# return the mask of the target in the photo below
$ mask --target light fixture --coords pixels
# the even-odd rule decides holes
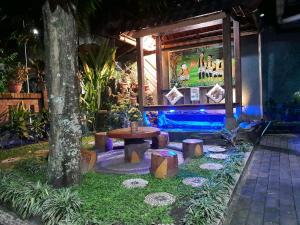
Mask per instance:
[[[32,32],[34,35],[39,35],[39,33],[38,29],[34,28],[33,27]]]
[[[262,12],[259,16],[260,18],[261,16],[261,18],[265,16],[264,12],[263,14]]]
[[[156,42],[154,38],[153,39],[152,35],[148,35],[148,36],[143,37],[143,45],[144,49],[148,50],[149,51],[154,51],[156,48]]]
[[[171,112],[171,113],[176,111],[173,109],[172,109],[168,111]]]

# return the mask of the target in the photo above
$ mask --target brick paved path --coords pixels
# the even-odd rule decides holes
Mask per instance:
[[[294,225],[300,224],[300,156],[295,154],[294,152],[284,151],[269,150],[258,147],[254,152],[248,167],[239,185],[236,193],[229,208],[229,213],[223,225]]]

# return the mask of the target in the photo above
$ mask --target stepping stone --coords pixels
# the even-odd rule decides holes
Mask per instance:
[[[210,152],[219,153],[228,151],[224,148],[224,147],[212,145],[204,145],[204,151],[206,152]]]
[[[136,178],[138,179],[128,179],[126,180],[122,183],[124,187],[129,189],[136,188],[143,188],[147,186],[148,185],[148,181],[140,178]]]
[[[200,167],[201,169],[210,170],[220,170],[224,168],[225,167],[221,164],[217,163],[203,163],[205,164],[201,164]]]
[[[174,203],[176,199],[176,197],[171,194],[170,194],[166,192],[156,192],[158,193],[153,193],[149,194],[145,197],[144,202],[149,205],[158,207],[161,206],[166,206],[170,205]]]
[[[198,177],[191,177],[183,179],[183,184],[188,185],[194,187],[199,187],[203,186],[203,185],[207,180],[206,178]]]
[[[17,162],[18,162],[24,158],[21,157],[11,157],[13,158],[9,158],[1,161],[1,164],[8,164],[6,165],[10,164],[13,164]]]
[[[38,157],[45,158],[47,158],[49,154],[49,150],[45,149],[43,150],[38,150],[34,152],[34,155]]]
[[[227,159],[229,156],[228,154],[216,153],[218,154],[209,154],[207,157],[214,159],[223,160]]]

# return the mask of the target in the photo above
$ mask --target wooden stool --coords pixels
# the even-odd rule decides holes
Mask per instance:
[[[97,158],[96,153],[95,151],[89,151],[85,149],[82,149],[80,150],[81,154],[81,172],[84,173],[85,173],[93,169],[96,163]]]
[[[199,157],[203,155],[203,140],[197,139],[185,139],[183,142],[183,155],[184,159],[189,158],[195,157]]]
[[[134,140],[131,144],[132,141],[128,143],[128,141],[125,141],[125,162],[134,163],[138,163],[144,160],[144,156],[145,152],[149,149],[150,145],[149,142],[145,141],[143,141],[140,143],[134,143]]]
[[[164,148],[169,144],[169,134],[166,132],[160,132],[160,133],[157,137],[153,137],[152,140],[152,146],[151,146],[153,149]]]
[[[111,138],[107,137],[106,132],[97,132],[99,133],[95,133],[95,146],[96,150],[97,150],[101,152],[108,151],[113,149],[113,145],[112,140]]]
[[[178,158],[177,154],[174,151],[166,150],[156,152],[152,153],[151,158],[151,166],[150,170],[151,174],[155,176],[157,178],[161,178],[161,179],[174,176],[177,175],[178,171]]]

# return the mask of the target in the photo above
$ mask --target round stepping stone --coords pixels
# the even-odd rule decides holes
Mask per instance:
[[[206,178],[198,177],[191,177],[183,179],[183,184],[188,185],[194,187],[200,187],[204,184],[207,179]]]
[[[12,164],[17,162],[23,159],[24,158],[18,157],[11,157],[13,158],[9,158],[1,161],[2,164]]]
[[[39,150],[34,152],[34,154],[38,157],[47,158],[49,154],[49,150],[45,149],[46,150]]]
[[[144,200],[145,203],[152,206],[165,206],[170,205],[174,203],[176,199],[176,197],[171,194],[170,194],[166,192],[158,192],[156,193],[152,193],[147,195]]]
[[[136,188],[143,188],[147,186],[148,185],[148,181],[143,179],[138,178],[136,179],[128,179],[126,180],[122,183],[124,187],[129,189]]]
[[[212,170],[220,170],[224,168],[225,167],[221,164],[217,163],[203,163],[205,164],[201,164],[200,167],[201,169]]]
[[[224,160],[228,158],[229,156],[230,155],[219,153],[217,154],[209,154],[208,157],[214,159]]]
[[[210,152],[219,153],[227,151],[224,147],[212,145],[206,145],[204,146],[205,152]]]

